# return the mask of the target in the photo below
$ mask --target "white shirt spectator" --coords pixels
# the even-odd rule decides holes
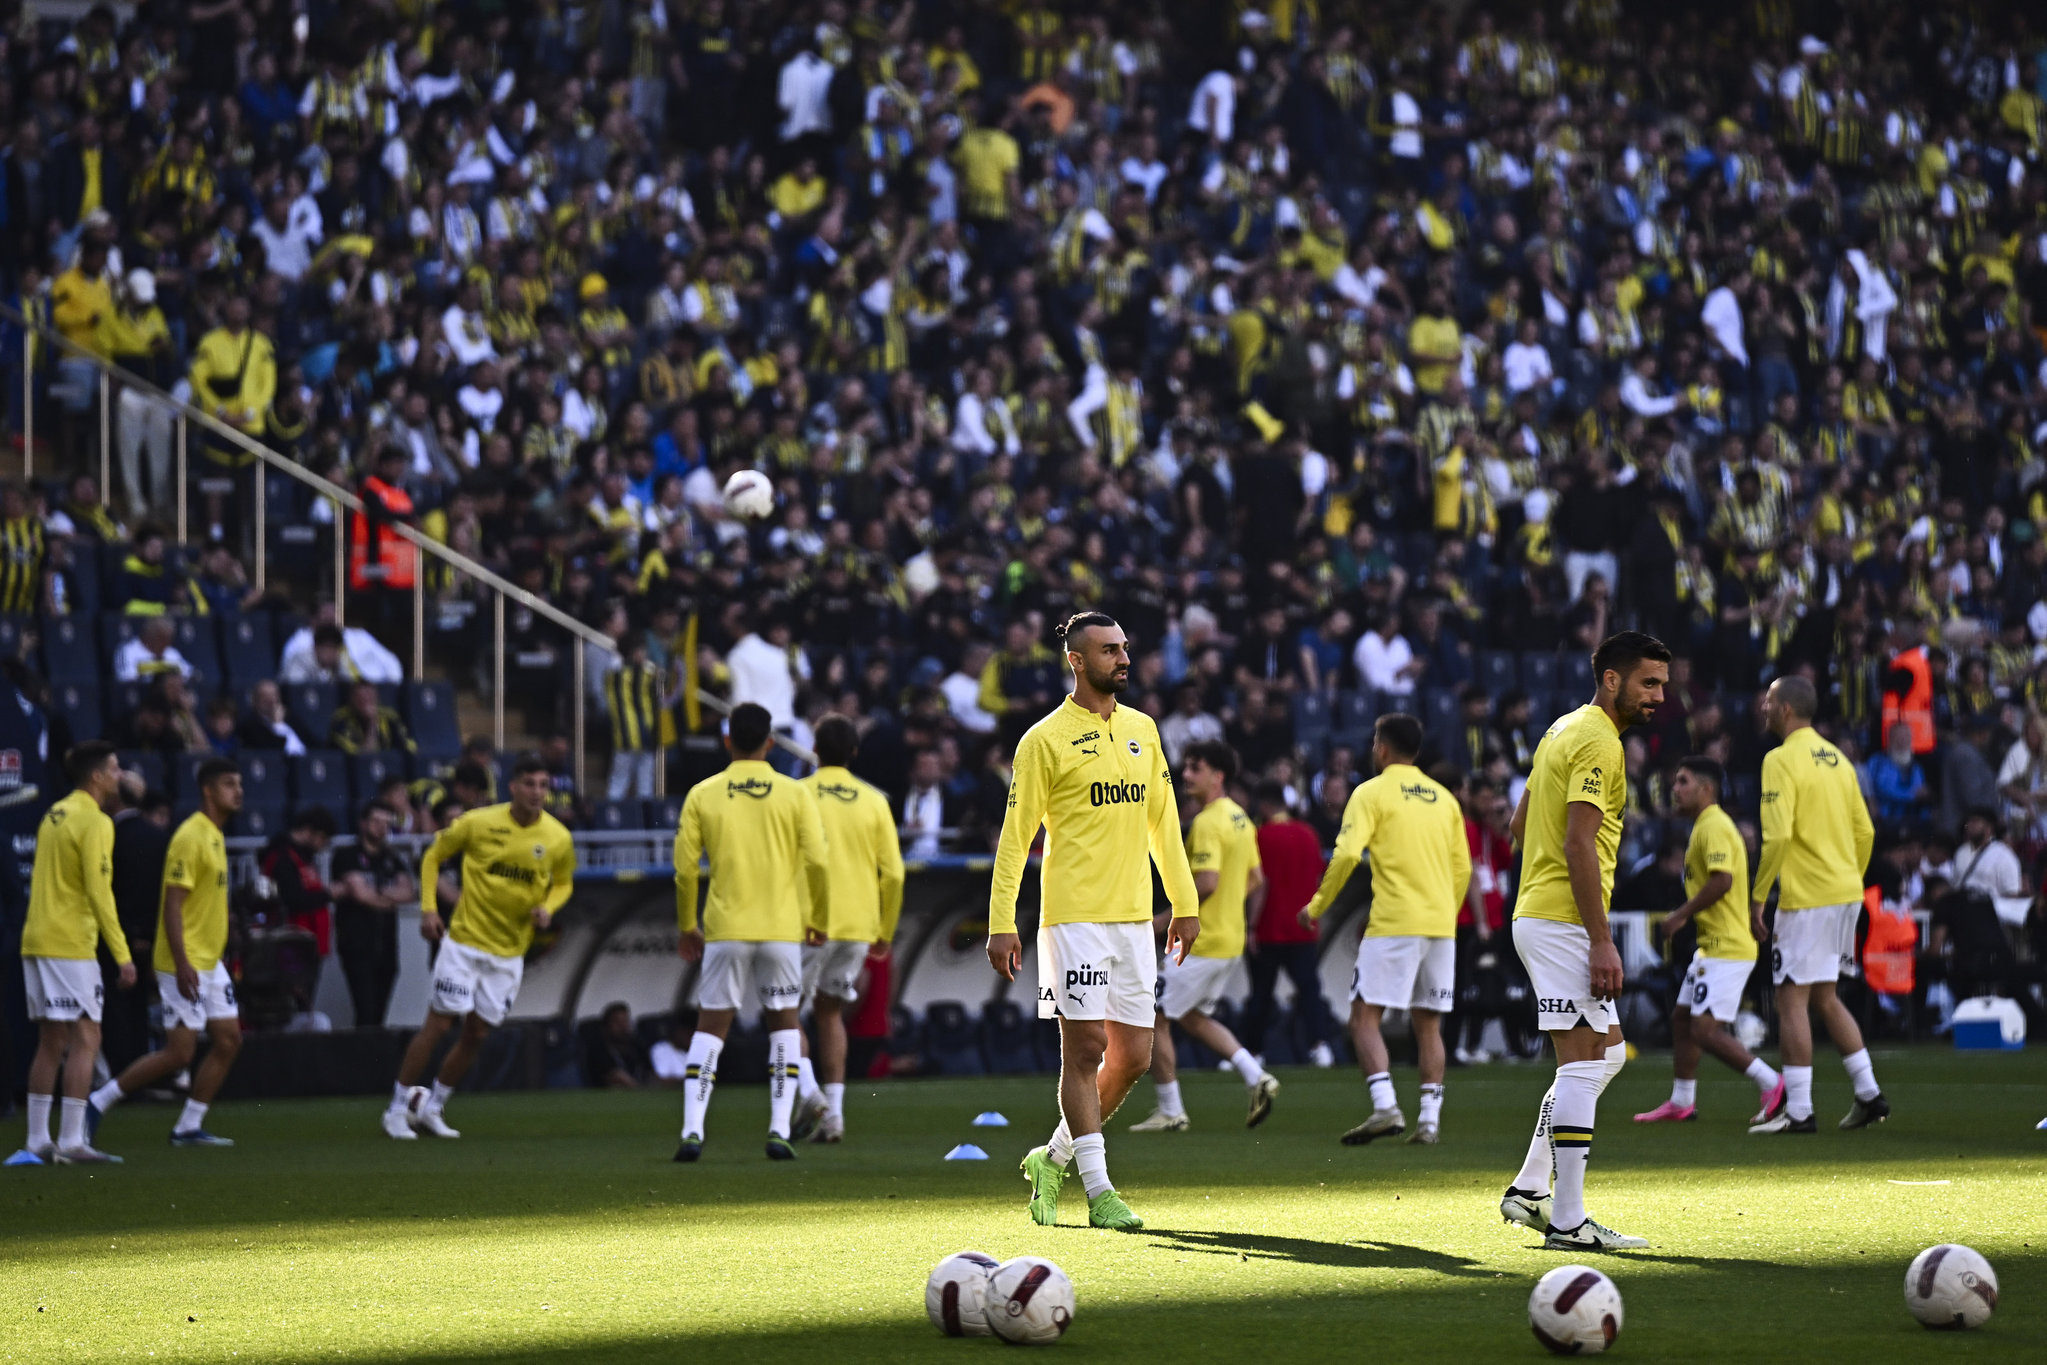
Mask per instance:
[[[1123,159],[1118,169],[1124,184],[1142,188],[1147,203],[1154,202],[1159,187],[1170,172],[1168,167],[1155,158],[1149,161],[1141,161],[1134,154]]]
[[[1211,136],[1225,145],[1233,138],[1237,93],[1234,79],[1228,71],[1216,70],[1205,76],[1197,87],[1191,102],[1187,122],[1191,129]]]
[[[275,228],[266,217],[258,220],[249,230],[263,244],[268,270],[296,284],[305,278],[311,267],[313,250],[319,239],[318,225],[289,219],[283,229]]]
[[[1361,275],[1348,261],[1338,267],[1330,286],[1347,301],[1360,308],[1369,308],[1374,303],[1377,293],[1390,278],[1387,272],[1376,265],[1371,266]]]
[[[907,793],[904,802],[902,829],[905,840],[904,854],[910,858],[929,859],[940,852],[940,831],[943,827],[943,793],[936,787],[920,790],[913,788]]]
[[[1750,365],[1743,337],[1743,316],[1740,303],[1730,287],[1723,285],[1709,292],[1702,311],[1702,323],[1722,352],[1733,359],[1745,369]]]
[[[1391,122],[1394,129],[1388,144],[1391,154],[1396,157],[1411,160],[1419,160],[1423,152],[1421,109],[1417,100],[1405,90],[1395,90],[1390,97]]]
[[[2012,925],[2024,924],[2033,899],[2026,893],[2022,869],[2018,857],[2007,844],[1993,838],[1980,849],[1965,845],[1957,849],[1946,870],[1949,881],[1959,890],[1977,891],[1990,897],[2000,922]]]
[[[994,733],[997,727],[997,718],[980,707],[981,684],[979,679],[956,669],[941,680],[939,687],[951,714],[961,727],[974,734],[985,735]]]
[[[1503,356],[1503,369],[1508,391],[1514,395],[1547,384],[1555,378],[1554,369],[1547,349],[1539,343],[1527,344],[1516,341],[1507,347]]]
[[[444,340],[460,366],[467,368],[487,359],[496,359],[497,355],[482,313],[463,310],[459,304],[451,304],[440,317]]]
[[[1680,400],[1674,396],[1657,397],[1650,393],[1647,384],[1639,373],[1631,370],[1622,378],[1619,388],[1619,395],[1623,403],[1630,411],[1647,418],[1655,418],[1669,415],[1680,407]]]
[[[1176,710],[1165,718],[1159,725],[1161,744],[1170,763],[1178,767],[1187,748],[1194,743],[1222,741],[1225,737],[1225,729],[1218,718],[1204,711],[1198,711],[1191,715]]]
[[[126,641],[115,654],[114,672],[116,679],[123,682],[149,681],[166,672],[175,672],[188,679],[193,673],[192,666],[174,645],[168,645],[161,655],[154,654],[139,636]]]
[[[331,674],[320,669],[314,650],[312,627],[301,627],[287,642],[281,654],[280,677],[285,682],[334,682],[358,679],[382,683],[404,682],[404,669],[397,657],[377,641],[368,631],[355,627],[344,628],[341,668]]]
[[[985,401],[970,389],[959,398],[956,408],[952,439],[955,449],[992,458],[999,453],[1015,456],[1020,452],[1020,444],[1008,406],[999,400]],[[1000,433],[989,431],[991,420]]]
[[[785,143],[812,133],[830,134],[832,126],[827,95],[836,69],[815,53],[805,50],[783,65],[778,82],[778,104],[784,115],[780,128],[780,137]]]
[[[1354,665],[1367,687],[1376,692],[1399,697],[1411,696],[1415,689],[1414,679],[1406,671],[1414,661],[1413,649],[1402,635],[1395,633],[1389,641],[1377,631],[1367,631],[1359,640],[1354,650]]]
[[[803,656],[776,646],[755,632],[750,632],[733,646],[725,661],[731,674],[731,699],[735,705],[752,701],[768,710],[773,725],[779,728],[788,726],[796,716],[795,700],[798,681],[809,678],[808,664]]]

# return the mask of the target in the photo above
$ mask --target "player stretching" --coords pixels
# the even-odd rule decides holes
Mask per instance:
[[[120,984],[133,986],[136,971],[117,917],[111,882],[113,825],[101,806],[117,791],[121,770],[112,745],[90,740],[69,750],[64,765],[76,789],[53,804],[38,826],[30,896],[21,945],[28,1017],[38,1022],[39,1041],[27,1078],[27,1136],[23,1148],[7,1164],[119,1162],[90,1146],[87,1094],[99,1050],[103,984],[95,950],[102,939],[120,966]],[[52,1098],[62,1098],[59,1138],[50,1140]]]
[[[1420,1084],[1419,1121],[1410,1143],[1435,1144],[1439,1139],[1446,1059],[1439,1021],[1455,1003],[1456,921],[1468,888],[1472,864],[1461,809],[1453,795],[1414,766],[1422,745],[1423,727],[1415,717],[1396,713],[1377,719],[1371,756],[1378,774],[1351,793],[1331,860],[1314,898],[1300,912],[1304,925],[1323,916],[1367,851],[1371,854],[1373,896],[1368,924],[1359,946],[1353,976],[1350,1029],[1373,1109],[1367,1120],[1342,1135],[1344,1145],[1358,1145],[1405,1132],[1405,1118],[1398,1106],[1380,1021],[1386,1008],[1410,1010],[1417,1047]]]
[[[422,937],[440,946],[435,960],[431,1002],[425,1022],[406,1049],[381,1127],[393,1139],[410,1140],[421,1130],[443,1139],[461,1136],[444,1119],[444,1106],[494,1027],[503,1023],[517,994],[534,930],[547,928],[572,893],[576,859],[569,831],[543,808],[552,787],[549,766],[539,756],[519,758],[507,787],[508,803],[469,811],[437,835],[423,858],[419,875]],[[446,925],[438,912],[438,882],[443,862],[461,857],[461,893]],[[413,1090],[425,1074],[438,1041],[460,1021],[461,1029],[429,1091],[413,1102]]]
[[[765,1153],[773,1160],[792,1160],[791,1118],[798,1090],[802,1036],[799,1024],[804,904],[798,878],[807,882],[811,917],[829,925],[835,912],[823,825],[812,789],[772,768],[765,760],[773,739],[770,713],[758,704],[743,703],[730,714],[725,742],[732,759],[724,771],[695,785],[684,800],[674,847],[680,956],[702,962],[698,983],[699,1015],[685,1061],[683,1128],[674,1161],[698,1161],[718,1062],[735,1013],[754,997],[768,1026],[771,1115]],[[709,856],[711,888],[698,926],[699,860]]]
[[[1191,1125],[1180,1096],[1171,1026],[1172,1021],[1229,1062],[1242,1078],[1248,1090],[1247,1127],[1256,1127],[1268,1117],[1280,1085],[1226,1027],[1211,1017],[1229,977],[1243,955],[1248,921],[1259,914],[1264,888],[1255,827],[1247,814],[1225,792],[1238,773],[1239,759],[1233,748],[1216,740],[1189,745],[1183,758],[1182,782],[1202,807],[1190,826],[1185,846],[1200,904],[1201,931],[1195,949],[1182,961],[1167,960],[1160,973],[1152,1068],[1159,1106],[1149,1118],[1131,1126],[1131,1131],[1184,1131]]]
[[[1060,1103],[1063,1117],[1047,1145],[1029,1151],[1021,1166],[1032,1187],[1030,1214],[1039,1225],[1054,1225],[1068,1162],[1078,1163],[1094,1227],[1137,1229],[1144,1225],[1113,1188],[1107,1173],[1103,1126],[1151,1064],[1157,964],[1149,861],[1157,865],[1172,910],[1166,951],[1182,965],[1200,930],[1197,893],[1180,836],[1169,767],[1151,718],[1115,702],[1129,680],[1130,655],[1124,631],[1107,614],[1086,611],[1060,627],[1075,685],[1072,695],[1025,733],[1018,746],[991,894],[987,954],[997,973],[1013,982],[1021,959],[1015,904],[1031,845],[1043,825],[1038,1006],[1040,1018],[1059,1018],[1061,1048]]]
[[[1742,992],[1755,966],[1757,945],[1749,922],[1747,849],[1732,819],[1718,803],[1726,777],[1721,763],[1694,755],[1681,761],[1672,789],[1677,812],[1694,821],[1685,860],[1686,902],[1664,920],[1663,931],[1667,943],[1689,922],[1696,922],[1697,947],[1673,1011],[1674,1086],[1669,1102],[1634,1117],[1637,1122],[1692,1121],[1696,1116],[1696,1079],[1702,1049],[1754,1081],[1762,1095],[1762,1109],[1749,1122],[1760,1123],[1775,1117],[1784,1105],[1786,1090],[1780,1074],[1750,1054],[1726,1027],[1738,1014]]]
[[[200,1032],[207,1034],[209,1050],[192,1081],[186,1104],[169,1137],[174,1146],[230,1147],[234,1142],[205,1131],[204,1118],[239,1053],[242,1041],[233,982],[223,961],[229,929],[228,868],[223,829],[244,804],[240,772],[231,760],[216,758],[203,761],[196,773],[203,807],[178,826],[167,849],[153,959],[167,1030],[165,1049],[140,1058],[92,1094],[87,1122],[95,1133],[103,1115],[124,1098],[190,1066]]]
[[[1584,1184],[1599,1096],[1626,1059],[1615,1003],[1623,986],[1623,966],[1606,920],[1627,797],[1622,730],[1651,721],[1669,677],[1670,650],[1642,632],[1625,631],[1606,638],[1593,654],[1595,700],[1552,724],[1538,745],[1531,774],[1510,829],[1523,851],[1523,877],[1513,921],[1514,940],[1536,996],[1538,1026],[1550,1035],[1558,1060],[1555,1082],[1543,1101],[1529,1155],[1499,1204],[1506,1219],[1545,1233],[1548,1250],[1612,1250],[1647,1246],[1647,1239],[1619,1234],[1590,1219],[1584,1205]],[[1554,1201],[1546,1191],[1554,1171]]]
[[[1856,935],[1874,832],[1851,762],[1811,726],[1817,699],[1811,682],[1792,675],[1773,682],[1764,699],[1764,718],[1782,743],[1764,757],[1761,776],[1762,846],[1750,913],[1757,938],[1765,937],[1761,913],[1773,885],[1780,888],[1773,962],[1782,1066],[1789,1097],[1782,1111],[1755,1124],[1751,1133],[1814,1133],[1812,1089],[1813,1040],[1809,1010],[1818,1009],[1850,1075],[1855,1100],[1838,1127],[1855,1130],[1889,1117],[1892,1108],[1879,1089],[1857,1023],[1835,994],[1838,976],[1858,971]]]
[[[841,1142],[844,1134],[844,1089],[847,1042],[843,1011],[858,999],[858,977],[865,959],[887,957],[900,914],[905,880],[896,824],[886,797],[847,771],[858,751],[858,733],[851,719],[835,714],[819,719],[814,740],[820,770],[803,781],[816,798],[827,846],[832,894],[828,915],[819,914],[814,904],[806,922],[802,969],[803,1001],[812,1004],[817,1032],[815,1071],[822,1079],[823,1112],[812,1140],[823,1143]],[[806,1057],[799,1066],[808,1074],[812,1062]],[[802,1085],[806,1098],[812,1086]]]

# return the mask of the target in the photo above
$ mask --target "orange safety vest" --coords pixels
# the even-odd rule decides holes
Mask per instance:
[[[1899,653],[1889,661],[1888,670],[1909,673],[1912,682],[1903,694],[1895,692],[1887,685],[1883,694],[1883,737],[1886,742],[1894,724],[1901,722],[1908,726],[1912,735],[1914,754],[1930,754],[1936,746],[1933,706],[1934,695],[1929,658],[1925,647],[1916,647]]]
[[[350,589],[362,590],[374,587],[410,590],[415,584],[418,551],[409,541],[389,531],[383,523],[411,518],[415,511],[413,501],[404,489],[372,476],[363,483],[361,491],[366,505],[381,508],[381,515],[357,513],[350,521]]]
[[[1911,995],[1915,986],[1915,964],[1919,938],[1919,928],[1914,918],[1905,911],[1886,909],[1879,888],[1871,887],[1865,891],[1865,905],[1869,913],[1870,925],[1864,947],[1863,960],[1866,979],[1873,989],[1884,995]]]

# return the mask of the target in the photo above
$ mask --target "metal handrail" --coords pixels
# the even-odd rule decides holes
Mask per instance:
[[[345,488],[280,455],[243,432],[25,316],[11,305],[0,304],[0,318],[23,328],[23,481],[33,478],[35,341],[39,337],[66,354],[89,363],[98,371],[101,438],[100,494],[104,503],[111,498],[110,469],[112,379],[175,412],[181,420],[177,433],[177,482],[179,541],[185,541],[188,427],[192,423],[315,490],[342,509],[363,514],[363,502]],[[496,747],[504,748],[504,600],[509,597],[575,637],[572,747],[578,790],[586,789],[585,650],[592,643],[617,654],[617,641],[402,521],[385,525],[419,549],[483,584],[496,594],[494,616],[496,641],[493,697]],[[424,576],[414,573],[414,678],[424,674]],[[262,536],[268,492],[263,479],[256,480],[256,586],[265,587],[266,564]],[[337,624],[345,622],[346,573],[343,528],[337,517],[335,603]],[[772,741],[805,762],[815,763],[814,753],[777,734]],[[698,702],[721,716],[731,714],[731,702],[700,692]],[[657,766],[657,782],[665,794],[665,764]]]

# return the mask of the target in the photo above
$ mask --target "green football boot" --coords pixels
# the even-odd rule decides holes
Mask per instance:
[[[1057,1225],[1059,1194],[1068,1171],[1050,1161],[1047,1147],[1041,1146],[1027,1153],[1020,1167],[1031,1186],[1029,1212],[1034,1222],[1043,1226]]]
[[[1116,1191],[1111,1189],[1089,1199],[1089,1221],[1091,1226],[1106,1229],[1132,1231],[1144,1229],[1144,1221],[1131,1210]]]

